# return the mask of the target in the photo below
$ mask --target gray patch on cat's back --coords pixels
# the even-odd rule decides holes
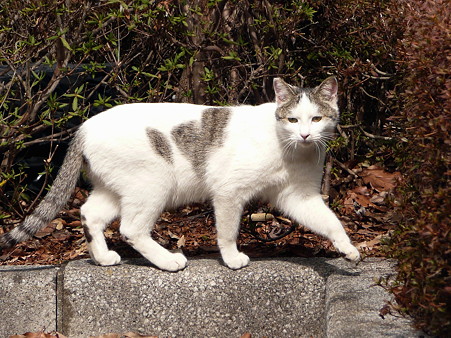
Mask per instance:
[[[224,138],[225,129],[229,122],[231,113],[230,109],[226,108],[210,108],[203,111],[201,121],[201,128],[204,136],[203,140],[206,146],[222,146]]]
[[[194,167],[196,167],[196,159],[202,155],[198,154],[200,146],[200,141],[199,128],[195,121],[190,121],[179,125],[174,128],[171,133],[174,140],[177,146],[186,157],[193,163]]]
[[[163,133],[156,129],[152,128],[147,128],[146,131],[148,137],[152,146],[156,152],[158,154],[164,158],[168,163],[172,164],[172,152],[170,144],[168,140]]]
[[[231,111],[227,108],[209,108],[203,111],[200,122],[196,121],[190,121],[179,125],[174,128],[171,133],[174,140],[177,146],[185,156],[189,159],[198,175],[204,176],[206,163],[208,152],[213,148],[222,146],[225,138],[225,130],[230,119]]]

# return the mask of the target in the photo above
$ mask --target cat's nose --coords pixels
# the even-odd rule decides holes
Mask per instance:
[[[301,134],[301,137],[305,140],[311,135],[309,134]]]

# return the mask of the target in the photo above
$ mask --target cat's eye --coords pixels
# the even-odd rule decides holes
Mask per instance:
[[[322,120],[322,116],[315,116],[312,118],[312,122],[318,122]]]
[[[288,121],[291,123],[297,123],[298,121],[298,119],[296,118],[288,118]]]

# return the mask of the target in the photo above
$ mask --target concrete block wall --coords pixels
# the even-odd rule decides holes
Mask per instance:
[[[378,312],[391,297],[380,287],[374,285],[375,279],[393,272],[390,261],[371,260],[354,267],[342,259],[304,258],[255,259],[244,269],[233,271],[223,266],[219,260],[209,259],[191,259],[186,269],[176,273],[163,272],[149,265],[142,259],[129,260],[118,266],[102,267],[94,265],[88,260],[73,261],[62,267],[42,266],[0,267],[0,337],[31,332],[56,330],[72,338],[111,333],[122,334],[128,332],[160,336],[213,337],[238,337],[247,332],[254,336],[289,337],[414,337],[421,336],[411,328],[409,320],[391,316],[381,317]]]

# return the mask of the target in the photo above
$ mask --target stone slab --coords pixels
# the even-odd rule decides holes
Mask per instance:
[[[0,269],[0,337],[6,337],[16,334],[22,334],[28,332],[38,332],[43,330],[47,332],[56,330],[57,306],[56,294],[57,292],[57,278],[58,268],[53,266],[2,266]]]
[[[218,260],[206,259],[193,259],[185,270],[175,273],[162,272],[148,265],[144,260],[135,260],[125,264],[109,267],[97,267],[86,260],[71,262],[66,266],[64,275],[62,333],[73,338],[112,332],[117,333],[134,332],[142,334],[162,336],[217,337],[238,337],[247,332],[255,336],[275,336],[279,337],[308,336],[322,337],[325,333],[325,288],[326,280],[324,270],[314,267],[322,264],[320,259],[297,259],[253,260],[249,267],[236,271],[224,267]]]
[[[327,279],[326,310],[327,322],[326,335],[329,338],[372,337],[424,337],[423,333],[414,330],[409,319],[388,314],[381,317],[380,311],[388,301],[393,301],[392,297],[381,286],[377,285],[378,280],[393,274],[393,261],[372,259],[362,263],[356,270],[359,275],[343,275],[333,274]],[[342,261],[335,261],[334,265],[342,265]]]
[[[162,336],[217,337],[237,337],[250,332],[253,336],[288,337],[425,337],[423,333],[415,332],[410,325],[410,320],[389,315],[382,318],[378,313],[391,297],[381,286],[374,285],[377,279],[393,273],[393,262],[379,259],[369,259],[356,267],[341,259],[309,258],[277,258],[273,259],[252,260],[250,266],[238,271],[233,271],[223,266],[218,259],[190,259],[188,269],[175,273],[163,272],[151,266],[143,259],[131,260],[115,267],[101,267],[91,264],[89,260],[73,261],[62,267],[42,266],[0,266],[0,337],[28,332],[51,331],[57,330],[72,338],[103,334],[132,332]]]

